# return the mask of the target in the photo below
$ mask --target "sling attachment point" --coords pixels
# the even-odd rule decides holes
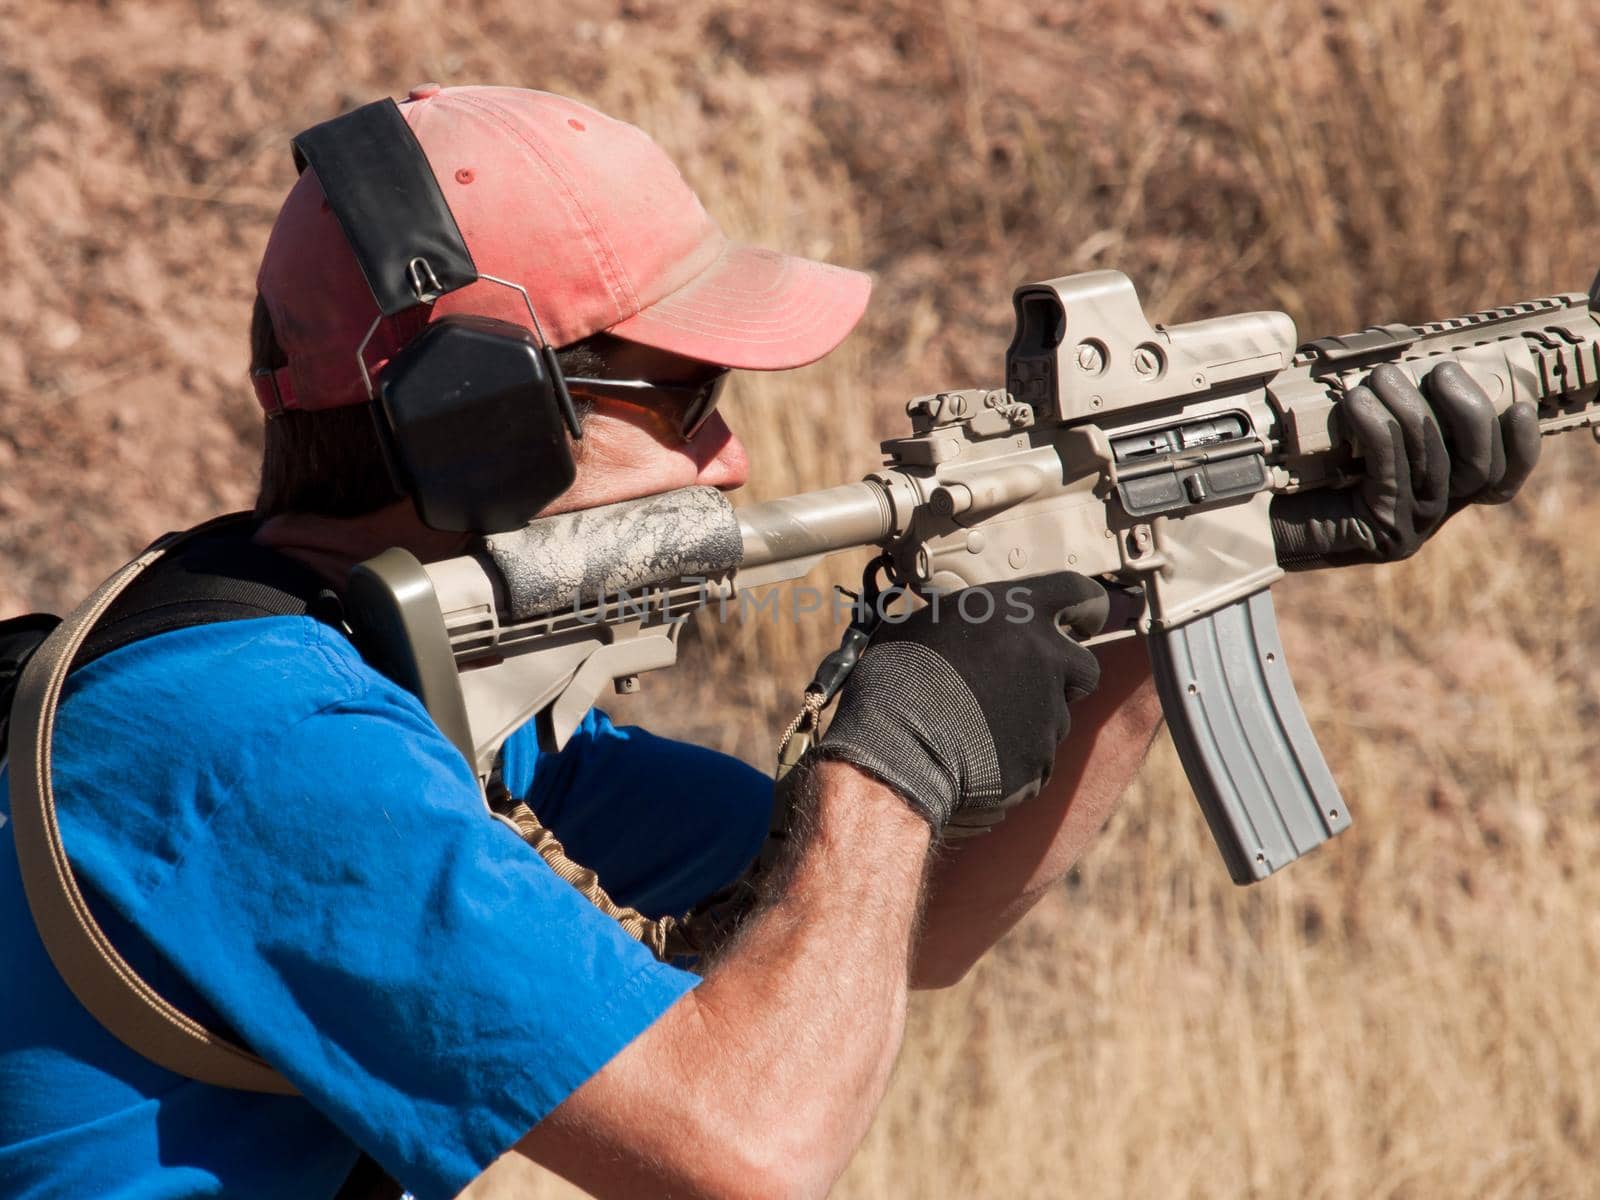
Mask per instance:
[[[824,657],[804,692],[802,706],[780,739],[775,775],[774,798],[768,833],[752,872],[752,883],[758,883],[760,877],[775,870],[788,845],[794,792],[789,776],[814,746],[819,731],[821,715],[842,688],[882,619],[885,590],[879,576],[892,588],[899,586],[894,564],[886,553],[870,561],[864,569],[860,593],[853,594],[840,587],[839,591],[853,600],[853,616],[837,648]]]
[[[893,561],[885,554],[874,559],[865,567],[860,593],[852,593],[841,587],[836,590],[853,600],[853,616],[842,637],[838,647],[822,659],[812,680],[805,689],[801,708],[780,739],[775,780],[780,784],[814,745],[822,713],[834,699],[854,668],[872,635],[883,619],[883,599],[885,592],[880,576],[893,587],[897,585]]]

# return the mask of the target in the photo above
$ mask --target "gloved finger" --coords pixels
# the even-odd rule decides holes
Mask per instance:
[[[1352,438],[1361,449],[1366,460],[1366,471],[1362,486],[1363,497],[1372,513],[1394,513],[1402,497],[1409,499],[1411,483],[1402,430],[1390,411],[1366,385],[1358,385],[1346,392],[1340,410]]]
[[[1062,694],[1069,704],[1089,696],[1100,683],[1100,667],[1097,658],[1075,640],[1092,636],[1102,628],[1110,611],[1110,599],[1104,587],[1095,580],[1076,572],[1061,571],[1002,584],[985,585],[991,593],[1001,592],[994,612],[1003,614],[1005,624],[1029,627],[1015,632],[1029,639],[1061,669]],[[1059,715],[1063,724],[1055,733],[1052,745],[1066,737],[1067,714],[1063,708]],[[973,626],[973,637],[986,636]],[[958,608],[961,592],[954,597]],[[1002,638],[1006,626],[1000,625]]]
[[[1410,471],[1411,490],[1419,510],[1427,514],[1442,513],[1448,496],[1450,462],[1435,415],[1417,387],[1404,372],[1392,364],[1385,363],[1374,369],[1369,375],[1368,383],[1379,400],[1395,419],[1402,433],[1406,458]]]
[[[1269,516],[1276,556],[1285,569],[1301,570],[1330,565],[1328,555],[1351,553],[1374,554],[1370,523],[1362,513],[1368,507],[1355,490],[1318,490],[1271,497]]]
[[[1020,591],[1011,595],[1031,608],[1033,619],[1055,622],[1056,627],[1080,639],[1092,636],[1100,631],[1109,615],[1110,599],[1103,586],[1094,580],[1076,572],[1064,571],[1025,579],[1009,586]]]
[[[1494,504],[1508,502],[1517,492],[1536,466],[1542,446],[1537,409],[1530,401],[1517,401],[1500,416],[1499,426],[1505,451],[1505,467],[1502,476],[1476,500]]]
[[[1471,499],[1488,486],[1498,483],[1505,471],[1506,462],[1500,423],[1488,396],[1462,367],[1452,362],[1439,365],[1428,374],[1425,384],[1441,428],[1450,458],[1449,475],[1449,494],[1452,499]]]
[[[1069,669],[1065,697],[1069,704],[1085,699],[1094,692],[1100,683],[1101,671],[1099,660],[1091,652],[1075,643],[1069,643]],[[1066,737],[1067,729],[1062,728],[1058,742]]]

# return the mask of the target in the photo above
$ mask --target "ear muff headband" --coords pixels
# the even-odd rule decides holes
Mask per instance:
[[[391,316],[478,281],[479,273],[425,154],[393,99],[383,99],[308,129],[291,140],[298,169],[312,168],[383,316]]]

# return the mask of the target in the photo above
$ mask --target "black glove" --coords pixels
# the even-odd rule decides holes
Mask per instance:
[[[1269,512],[1279,564],[1290,570],[1398,560],[1410,556],[1451,515],[1470,503],[1504,503],[1516,493],[1537,463],[1541,442],[1536,407],[1519,400],[1498,417],[1488,396],[1459,365],[1447,361],[1424,377],[1428,400],[1401,370],[1389,363],[1373,369],[1366,383],[1350,389],[1339,406],[1346,425],[1362,452],[1365,475],[1358,487],[1342,490],[1320,490],[1273,498]]]
[[[1011,583],[987,585],[947,595],[898,623],[879,625],[840,693],[836,715],[814,752],[820,758],[850,762],[895,789],[939,831],[951,826],[975,831],[998,821],[1009,807],[1036,794],[1049,774],[1057,747],[1069,730],[1068,702],[1086,697],[1099,684],[1098,660],[1061,629],[1085,638],[1100,630],[1109,607],[1105,589],[1084,575],[1066,572]]]

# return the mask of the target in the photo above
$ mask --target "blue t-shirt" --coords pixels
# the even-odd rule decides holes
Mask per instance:
[[[216,624],[163,635],[116,651],[74,674],[58,717],[54,779],[65,846],[108,934],[137,969],[179,1008],[250,1045],[300,1089],[300,1098],[219,1089],[165,1072],[119,1043],[79,1006],[51,966],[25,907],[8,828],[0,824],[0,936],[7,976],[0,994],[0,1196],[19,1197],[331,1197],[364,1149],[421,1200],[453,1196],[695,984],[696,976],[658,961],[560,879],[505,825],[489,818],[470,770],[413,698],[367,667],[341,636],[307,617]],[[624,728],[593,711],[561,754],[541,756],[530,727],[507,743],[504,778],[620,900],[653,915],[682,911],[735,876],[759,847],[770,802],[770,779],[726,756]],[[0,818],[9,824],[9,788],[0,793]]]

